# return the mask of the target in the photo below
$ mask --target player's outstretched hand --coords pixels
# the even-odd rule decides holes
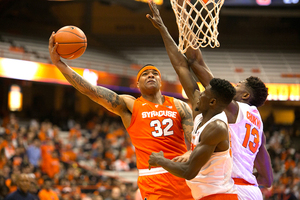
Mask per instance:
[[[189,159],[191,152],[192,151],[187,151],[186,153],[180,156],[175,157],[171,160],[174,162],[187,162]]]
[[[147,14],[146,17],[151,21],[155,28],[159,29],[164,26],[164,25],[163,21],[160,15],[160,13],[156,5],[153,1],[154,0],[149,0],[148,3],[150,9],[152,13],[152,17],[150,14]]]
[[[49,39],[49,43],[48,47],[50,56],[51,59],[53,64],[55,64],[60,61],[60,57],[58,53],[57,54],[57,50],[58,44],[56,43],[54,43],[55,32],[52,32],[52,33]]]
[[[151,167],[158,167],[159,165],[157,163],[160,158],[164,158],[164,154],[163,151],[159,151],[161,152],[155,153],[153,152],[150,156],[150,157],[148,161],[149,165],[149,169],[150,171]]]

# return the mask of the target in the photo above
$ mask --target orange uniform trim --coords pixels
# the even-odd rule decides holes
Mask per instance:
[[[238,198],[237,194],[211,194],[213,195],[209,195],[202,198],[199,200],[221,200],[219,199],[226,200],[238,200]]]
[[[160,78],[161,76],[161,74],[159,70],[157,70],[159,69],[154,66],[148,65],[150,66],[147,66],[141,69],[138,73],[137,77],[137,81],[139,81],[139,79],[142,73],[147,70],[151,69],[156,70],[159,74]]]
[[[255,185],[253,184],[252,184],[245,180],[241,178],[233,178],[235,184],[238,185]]]

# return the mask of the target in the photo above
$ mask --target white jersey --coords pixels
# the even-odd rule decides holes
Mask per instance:
[[[231,134],[231,138],[233,158],[233,163],[232,178],[239,178],[243,179],[249,183],[258,186],[257,181],[253,173],[254,161],[261,145],[262,138],[263,134],[263,124],[258,109],[254,106],[250,106],[247,104],[238,102],[239,108],[237,119],[235,124],[229,124]]]
[[[216,194],[221,193],[219,194],[229,193],[236,194],[236,190],[234,186],[234,182],[231,177],[232,165],[232,158],[230,155],[230,147],[228,150],[221,152],[214,152],[211,157],[207,162],[200,170],[196,177],[190,180],[186,180],[187,184],[191,189],[192,194],[193,198],[197,200],[209,195]],[[208,124],[216,120],[220,120],[225,122],[227,125],[227,118],[224,112],[216,115],[203,125],[197,130],[197,129],[203,118],[201,114],[197,115],[194,121],[194,129],[192,137],[192,147],[195,147],[199,142],[200,137],[202,132]]]

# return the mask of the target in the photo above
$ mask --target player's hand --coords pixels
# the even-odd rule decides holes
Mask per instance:
[[[180,156],[178,156],[172,159],[173,162],[187,162],[189,159],[191,152],[192,151],[187,151],[186,153]]]
[[[50,57],[52,61],[53,64],[55,64],[60,61],[60,57],[58,53],[57,54],[57,50],[58,44],[57,43],[55,44],[54,42],[55,32],[52,32],[52,33],[49,39],[49,43],[48,50],[49,48]]]
[[[149,165],[149,169],[150,171],[151,167],[158,167],[159,165],[158,166],[157,162],[160,158],[164,158],[164,154],[163,151],[159,151],[161,152],[155,153],[153,152],[150,156],[149,160],[148,161]]]
[[[159,9],[158,11],[156,4],[152,1],[154,0],[148,0],[148,4],[153,16],[152,16],[149,14],[146,15],[147,18],[151,21],[155,28],[159,29],[164,26],[164,24],[160,15]]]

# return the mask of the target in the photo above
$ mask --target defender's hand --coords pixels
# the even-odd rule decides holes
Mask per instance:
[[[189,159],[191,152],[192,151],[189,151],[184,154],[180,156],[175,157],[171,160],[174,162],[187,162]]]
[[[156,4],[152,1],[154,0],[149,0],[148,3],[148,4],[153,16],[152,16],[149,14],[146,15],[147,18],[151,21],[155,28],[159,29],[164,26],[164,24],[160,15],[159,9],[158,11]]]
[[[161,152],[155,153],[153,152],[150,156],[149,160],[148,161],[149,165],[149,169],[150,171],[151,167],[158,167],[159,165],[158,166],[157,162],[160,158],[164,158],[164,154],[163,151],[159,151]]]

